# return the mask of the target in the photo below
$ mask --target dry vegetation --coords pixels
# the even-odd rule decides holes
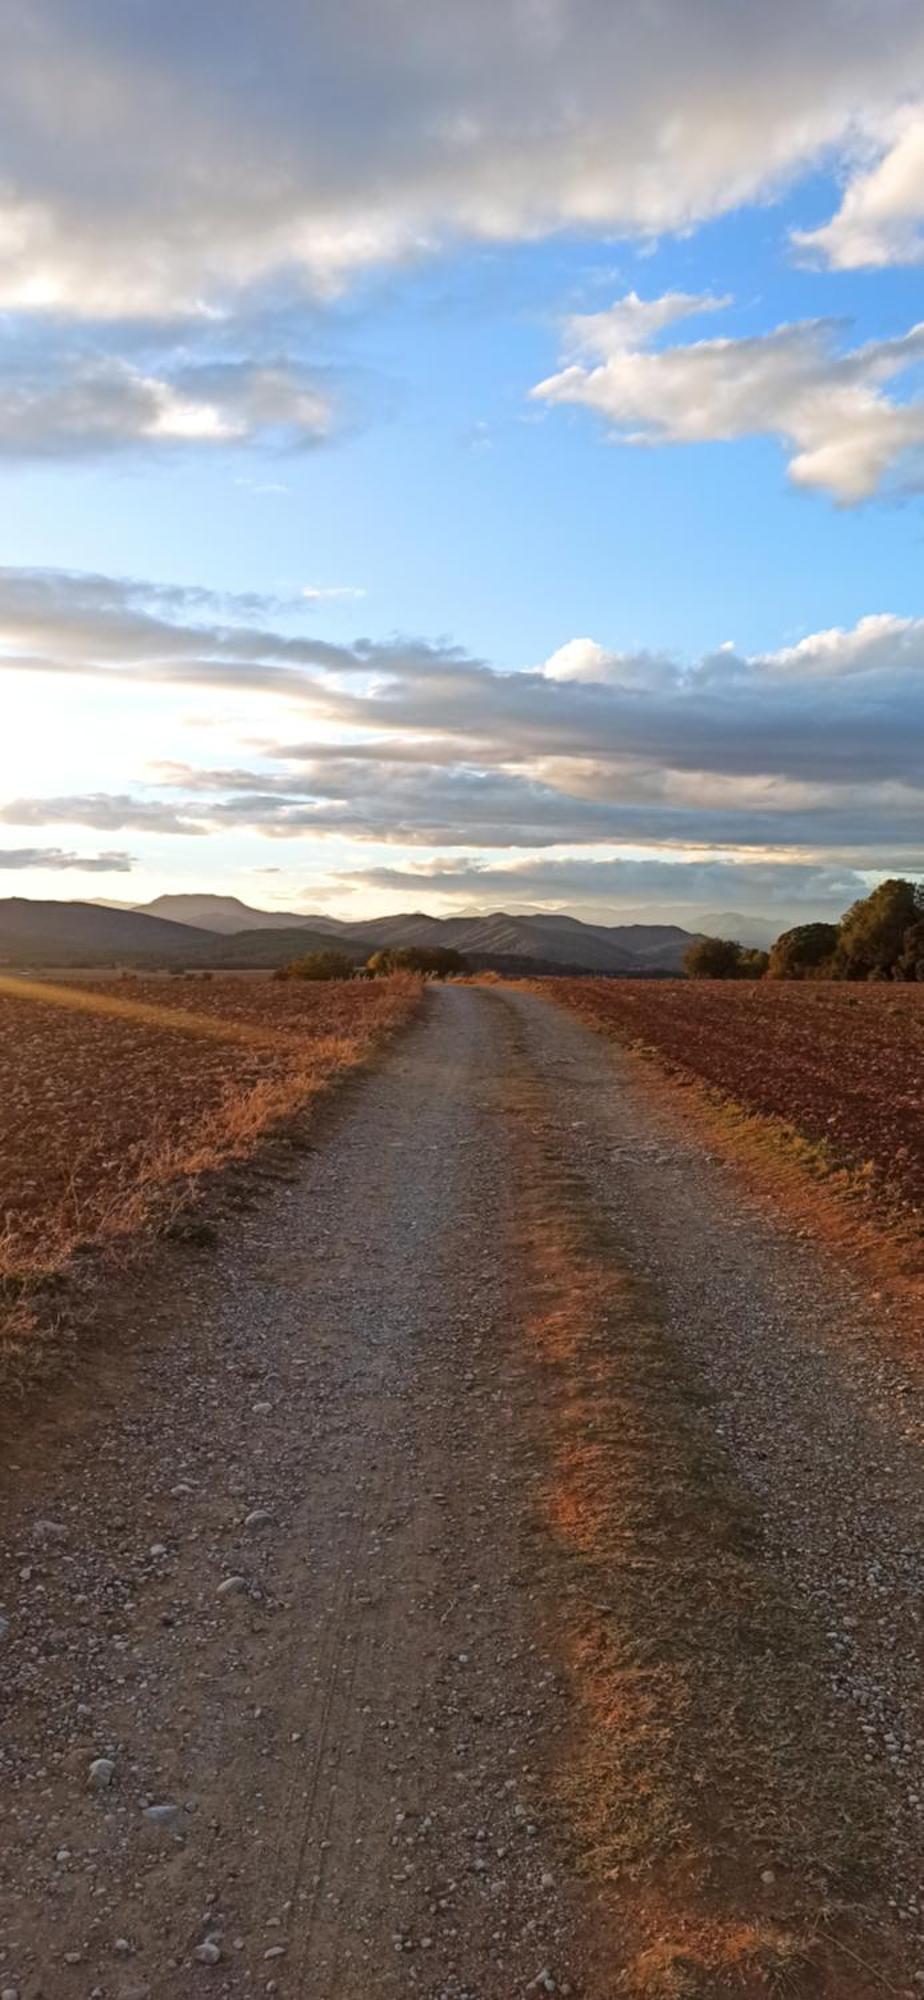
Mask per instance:
[[[9,1338],[28,1333],[34,1292],[87,1245],[116,1247],[142,1230],[168,1222],[193,1197],[199,1176],[251,1151],[262,1134],[370,1055],[382,1038],[408,1018],[419,1002],[420,982],[406,974],[374,982],[307,984],[227,977],[207,979],[112,978],[65,987],[6,978],[0,987],[0,1157],[3,1161],[0,1272]]]
[[[807,1163],[824,1172],[843,1169],[884,1205],[916,1220],[924,1207],[924,990],[923,986],[689,982],[568,979],[542,982],[542,991],[572,1008],[582,1019],[634,1047],[649,1051],[746,1110],[779,1123],[781,1130],[806,1146]]]

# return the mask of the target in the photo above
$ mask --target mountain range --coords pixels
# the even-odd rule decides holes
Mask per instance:
[[[449,945],[459,950],[474,969],[589,972],[628,976],[676,974],[694,933],[673,924],[596,925],[562,914],[479,913],[445,918],[414,912],[347,922],[329,916],[253,909],[234,897],[190,894],[159,897],[145,906],[0,898],[0,958],[5,964],[66,967],[116,965],[203,969],[273,968],[307,952],[335,945],[360,964],[377,948],[405,945]]]

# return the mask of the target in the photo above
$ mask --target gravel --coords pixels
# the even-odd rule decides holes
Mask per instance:
[[[896,1805],[895,1903],[916,1928],[924,1750],[920,1671],[924,1565],[921,1379],[885,1354],[868,1306],[813,1245],[770,1221],[647,1092],[643,1074],[553,1006],[527,994],[447,988],[373,1075],[349,1086],[300,1148],[238,1181],[215,1248],[173,1244],[145,1287],[112,1294],[93,1345],[25,1444],[21,1418],[0,1470],[0,1549],[10,1627],[3,1653],[8,1715],[0,1757],[6,1816],[0,1877],[0,1998],[124,2000],[113,1978],[113,1939],[130,1939],[132,1992],[164,2000],[276,1990],[284,2000],[511,2000],[530,1989],[600,2000],[612,1991],[612,1943],[581,1873],[554,1783],[575,1720],[560,1638],[568,1616],[536,1509],[546,1467],[532,1418],[550,1392],[522,1338],[524,1291],[504,1089],[515,1062],[538,1074],[557,1144],[669,1311],[672,1335],[711,1387],[716,1437],[760,1506],[770,1561],[825,1640],[833,1694],[859,1722]]]

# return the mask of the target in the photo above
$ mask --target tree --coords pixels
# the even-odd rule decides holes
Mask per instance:
[[[695,941],[684,954],[683,967],[687,976],[692,979],[734,979],[742,976],[743,947],[737,941],[706,937]]]
[[[759,948],[744,948],[741,952],[739,972],[739,977],[751,979],[761,979],[767,974],[769,963],[769,955],[767,951]]]
[[[445,977],[463,973],[467,968],[464,956],[450,947],[420,947],[409,946],[384,948],[373,954],[367,962],[365,970],[377,977],[399,971],[409,971],[433,977]]]
[[[282,968],[278,977],[314,981],[351,979],[354,971],[353,963],[348,955],[330,947],[312,952]]]
[[[902,952],[897,964],[897,976],[906,981],[915,981],[924,983],[924,916],[922,916],[905,931]]]
[[[924,891],[922,885],[900,878],[892,878],[878,885],[869,896],[856,902],[841,921],[838,943],[838,962],[841,976],[850,979],[886,979],[902,975],[898,969],[904,950],[906,933],[916,926],[924,913]]]
[[[837,975],[835,968],[835,954],[839,945],[839,930],[837,925],[819,922],[797,926],[781,934],[772,947],[769,956],[767,975],[770,979],[787,980],[810,979]]]

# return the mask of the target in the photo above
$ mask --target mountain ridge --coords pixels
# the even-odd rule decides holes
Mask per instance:
[[[272,968],[313,950],[338,947],[359,965],[375,950],[404,946],[450,945],[460,951],[472,969],[538,969],[626,976],[679,973],[684,952],[695,934],[673,924],[604,925],[553,912],[511,915],[503,910],[440,918],[419,910],[353,921],[323,915],[256,911],[236,898],[202,895],[155,898],[153,904],[133,906],[19,898],[0,899],[0,957],[8,963],[47,965],[121,965],[200,969]]]

